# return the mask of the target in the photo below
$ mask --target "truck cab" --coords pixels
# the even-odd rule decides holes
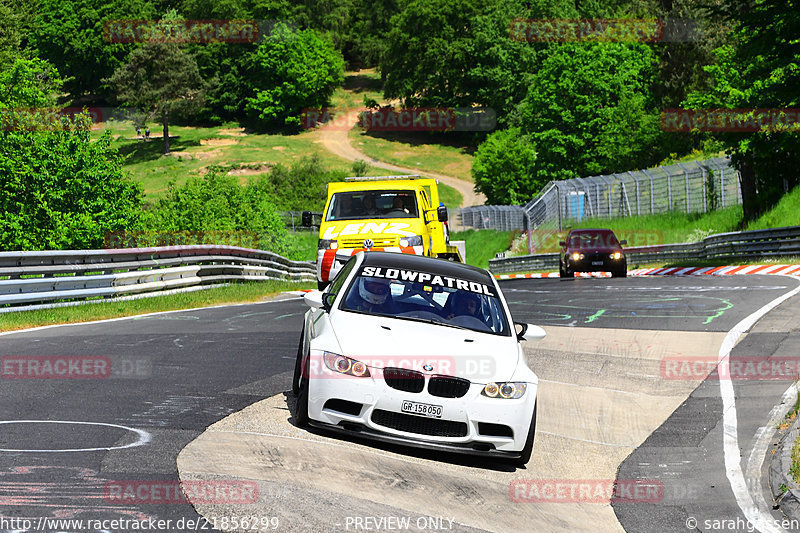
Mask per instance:
[[[319,289],[323,289],[333,278],[344,263],[354,254],[363,250],[379,250],[430,256],[462,262],[464,254],[463,243],[450,243],[447,228],[447,210],[439,201],[437,182],[432,179],[422,179],[417,176],[382,176],[372,177],[348,178],[343,182],[330,183],[320,226],[317,262],[317,276]]]

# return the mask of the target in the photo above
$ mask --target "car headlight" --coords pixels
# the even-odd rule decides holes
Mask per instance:
[[[494,398],[513,399],[521,398],[525,393],[527,386],[525,382],[501,382],[499,383],[491,382],[484,387],[482,394],[488,397]]]
[[[622,258],[622,253],[620,252],[615,252],[610,255],[611,259],[617,260]]]
[[[337,354],[328,352],[324,352],[323,359],[327,368],[333,371],[343,374],[351,375],[355,377],[367,377],[371,376],[365,363]]]
[[[415,236],[401,238],[399,241],[399,245],[402,247],[415,246],[420,246],[423,244],[422,235],[413,235]]]
[[[318,249],[338,249],[338,241],[334,239],[320,239],[318,242]]]
[[[584,259],[584,254],[575,252],[575,253],[572,254],[572,260],[575,261],[576,261]]]

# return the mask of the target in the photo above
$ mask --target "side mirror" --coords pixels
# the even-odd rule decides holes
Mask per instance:
[[[322,293],[322,300],[324,310],[329,312],[332,307],[337,295],[328,293]]]
[[[302,226],[307,227],[311,227],[313,224],[313,215],[311,211],[303,211],[301,217],[302,215]]]
[[[626,245],[628,244],[627,240],[623,240],[619,242],[620,245],[623,246],[621,245]]]
[[[313,309],[318,309],[323,307],[323,293],[317,290],[312,290],[304,295],[304,300],[307,306]]]
[[[523,323],[514,323],[518,341],[527,340],[540,340],[546,336],[546,332],[541,327],[534,325]]]
[[[566,242],[564,241],[559,241],[559,246],[564,247],[566,247]]]
[[[446,207],[444,206],[439,206],[437,209],[437,214],[439,223],[440,222],[447,222],[448,220],[448,212]]]

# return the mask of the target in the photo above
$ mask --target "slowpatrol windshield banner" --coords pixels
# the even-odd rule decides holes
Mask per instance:
[[[485,295],[493,297],[496,296],[488,286],[474,281],[469,281],[451,277],[428,273],[395,268],[388,268],[369,266],[364,266],[361,271],[362,276],[383,278],[388,279],[421,283],[421,284],[436,285]]]

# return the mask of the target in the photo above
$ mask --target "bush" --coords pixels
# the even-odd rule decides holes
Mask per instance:
[[[292,254],[293,246],[283,222],[270,198],[270,189],[263,180],[252,181],[242,187],[235,178],[217,170],[211,170],[206,175],[190,178],[181,188],[171,184],[168,192],[147,215],[147,230],[158,233],[204,232],[214,234],[219,231],[220,244],[231,244],[226,235],[232,232],[249,232],[257,236],[252,246],[286,256]]]
[[[479,147],[476,153],[472,168],[472,174],[475,181],[475,189],[485,195],[488,203],[506,205],[523,203],[530,199],[547,181],[537,177],[536,159],[537,155],[535,148],[527,136],[522,135],[518,127],[492,133]]]

